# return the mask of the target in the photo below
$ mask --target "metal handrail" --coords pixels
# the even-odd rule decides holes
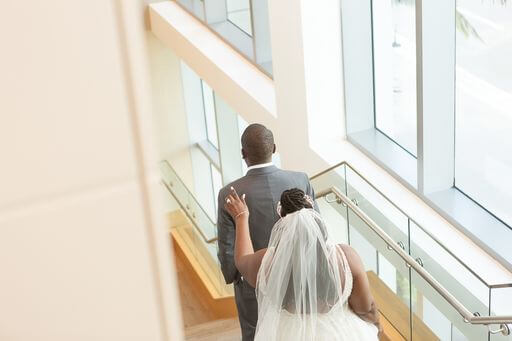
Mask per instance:
[[[476,316],[471,312],[456,298],[445,288],[427,271],[416,262],[412,257],[396,244],[394,240],[365,213],[335,186],[317,193],[316,198],[324,197],[331,193],[335,195],[342,203],[346,205],[376,233],[387,245],[388,249],[393,251],[404,260],[408,267],[413,269],[440,295],[463,317],[464,322],[476,325],[491,325],[500,325],[500,329],[496,330],[488,330],[493,334],[501,333],[504,335],[510,335],[512,327],[508,325],[512,323],[512,316]]]
[[[188,208],[183,205],[180,200],[173,192],[169,185],[162,179],[162,183],[173,197],[177,200],[176,201],[182,210],[186,215],[205,243],[210,244],[215,243],[218,239],[218,237],[208,238],[197,224],[194,215],[190,213]],[[217,225],[210,218],[204,209],[190,191],[186,187],[183,181],[174,170],[167,160],[163,160],[162,163],[166,164],[172,171],[176,177],[183,185],[189,195],[202,212],[212,225]]]
[[[481,282],[486,286],[490,288],[497,288],[512,287],[512,283],[502,284],[496,285],[490,284],[486,281],[475,271],[471,268],[465,263],[447,247],[436,237],[432,233],[427,230],[413,218],[409,215],[373,184],[347,161],[343,161],[322,171],[312,176],[310,179],[313,180],[339,167],[344,166],[348,167],[362,179],[374,190],[408,219],[412,222],[419,228],[428,236],[433,240],[445,251],[452,257],[456,260],[467,270]]]

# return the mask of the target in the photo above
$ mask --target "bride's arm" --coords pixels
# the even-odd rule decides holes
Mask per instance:
[[[256,285],[257,274],[266,249],[262,249],[256,252],[254,252],[249,230],[249,211],[245,201],[245,193],[241,199],[233,188],[231,188],[231,193],[226,199],[225,208],[235,221],[236,228],[234,258],[236,267],[243,277],[251,286],[255,287]]]
[[[379,313],[372,295],[370,289],[368,278],[362,262],[356,251],[348,245],[341,245],[350,267],[353,278],[353,288],[352,293],[349,299],[349,304],[352,309],[361,319],[374,324],[380,329],[379,318]]]

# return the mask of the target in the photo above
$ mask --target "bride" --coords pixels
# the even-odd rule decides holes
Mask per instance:
[[[356,252],[348,245],[335,245],[330,242],[325,225],[319,213],[312,209],[312,200],[299,189],[293,189],[283,192],[277,209],[281,219],[274,225],[269,243],[268,248],[254,252],[249,231],[248,217],[250,213],[243,194],[241,199],[232,187],[226,201],[225,207],[236,223],[235,264],[246,281],[256,288],[258,304],[258,321],[255,340],[271,341],[276,340],[322,340],[365,341],[378,340],[379,324],[378,313],[369,289],[369,283],[362,263]]]

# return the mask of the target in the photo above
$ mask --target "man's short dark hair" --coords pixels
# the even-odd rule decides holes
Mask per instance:
[[[245,152],[248,159],[252,162],[264,162],[270,159],[274,151],[274,140],[273,133],[263,125],[259,124],[250,124],[245,130],[242,135],[241,140],[242,148]]]

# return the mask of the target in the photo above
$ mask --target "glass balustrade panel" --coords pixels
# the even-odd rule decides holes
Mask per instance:
[[[166,187],[171,191],[176,198],[177,201],[181,206],[185,207],[185,204],[188,203],[188,191],[186,187],[182,181],[178,177],[174,170],[164,161],[160,163],[160,169],[162,177],[162,181],[164,182]]]
[[[216,225],[196,201],[192,199],[190,207],[190,213],[194,222],[200,229],[203,232],[205,239],[210,240],[214,239],[216,236]]]
[[[379,226],[398,244],[407,252],[409,251],[408,240],[408,217],[399,210],[387,199],[381,194],[360,175],[354,170],[350,166],[346,166],[346,177],[348,197]]]
[[[463,318],[453,307],[449,302],[445,299],[413,269],[411,269],[411,279],[413,296],[412,301],[413,314],[412,323],[412,332],[413,340],[472,341],[481,341],[488,340],[487,327],[479,325],[474,325],[464,322]]]
[[[190,192],[168,162],[163,161],[160,166],[163,179],[171,193],[176,199],[189,219],[201,230],[202,234],[206,240],[210,240],[216,237],[216,225]]]
[[[348,244],[348,236],[347,213],[347,208],[337,202],[332,194],[326,197],[320,198],[317,201],[318,206],[328,231],[329,237],[334,244]]]
[[[397,333],[401,335],[404,340],[411,340],[410,307],[411,298],[410,277],[409,270],[402,259],[393,251],[389,250],[386,243],[357,215],[348,207],[348,213],[350,244],[357,252],[360,256],[365,266],[373,295],[381,315],[395,328]]]
[[[329,190],[334,187],[344,194],[347,194],[346,189],[346,168],[345,163],[311,179],[311,183],[314,189],[316,194],[326,190]]]
[[[512,287],[505,287],[503,288],[495,288],[491,289],[491,315],[512,316]],[[512,324],[509,324],[511,335],[506,336],[500,333],[495,334],[491,334],[490,341],[512,341]],[[493,325],[491,330],[496,330],[501,327],[497,325]]]
[[[181,224],[177,229],[176,233],[179,235],[180,241],[186,244],[188,250],[195,259],[197,265],[202,269],[204,274],[208,279],[218,290],[220,294],[225,294],[229,293],[230,289],[224,285],[224,281],[217,256],[218,248],[216,240],[217,234],[216,225],[190,192],[167,161],[162,161],[160,165],[163,180],[167,189],[179,205],[191,224]]]
[[[472,272],[470,264],[466,266],[446,250],[435,240],[416,224],[411,221],[410,229],[411,245],[411,256],[421,265],[443,286],[453,295],[466,307],[472,312],[485,316],[489,314],[489,287],[481,280],[476,276],[476,272]]]

